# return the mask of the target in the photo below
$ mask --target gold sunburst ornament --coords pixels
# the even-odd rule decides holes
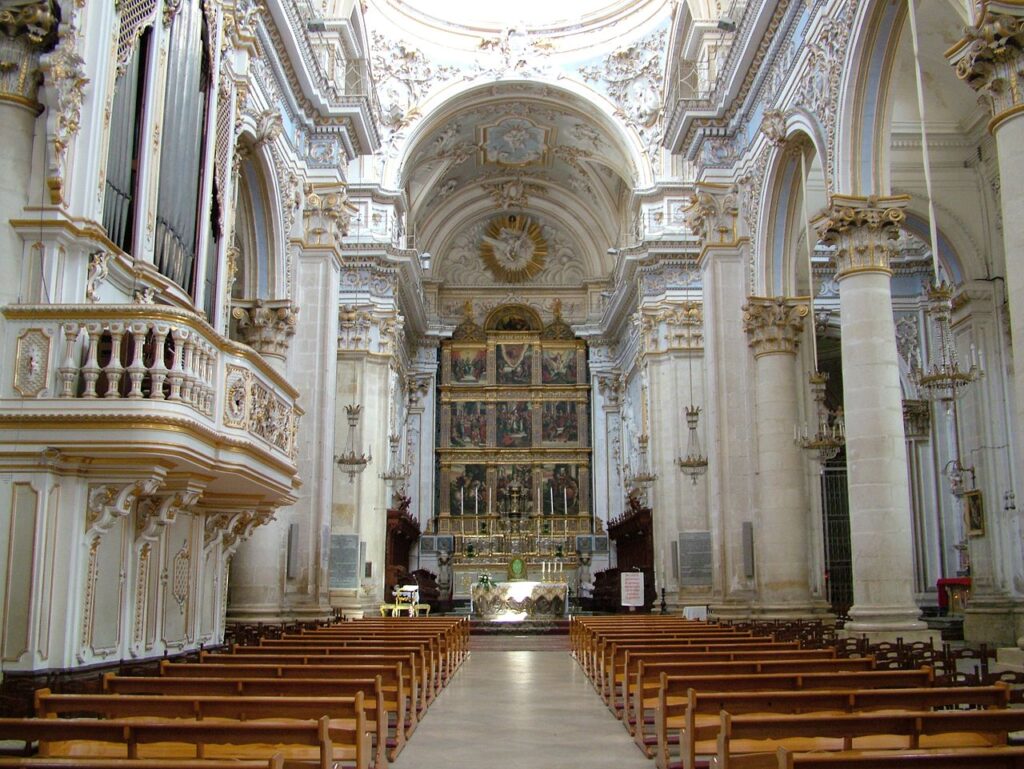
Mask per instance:
[[[542,271],[547,254],[547,244],[541,233],[541,227],[528,217],[520,214],[510,214],[492,219],[485,228],[480,245],[480,254],[486,266],[498,280],[511,283],[523,282],[534,277]]]

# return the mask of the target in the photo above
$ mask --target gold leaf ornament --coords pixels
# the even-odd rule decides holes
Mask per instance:
[[[540,273],[543,269],[548,249],[539,225],[528,217],[520,214],[510,214],[492,219],[485,228],[480,245],[481,257],[487,267],[498,280],[510,283],[518,283],[531,279]]]

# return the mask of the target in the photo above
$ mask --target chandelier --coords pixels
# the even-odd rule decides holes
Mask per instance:
[[[637,470],[630,478],[631,484],[643,489],[652,486],[659,476],[654,473],[649,463],[648,453],[649,443],[649,437],[645,432],[637,437],[638,449],[638,457]]]
[[[412,471],[407,464],[400,462],[399,452],[401,437],[397,434],[391,434],[389,437],[389,460],[387,469],[378,476],[388,484],[395,485],[398,489]]]
[[[692,355],[688,357],[690,405],[684,410],[687,424],[687,454],[683,457],[677,457],[676,462],[682,472],[690,477],[692,484],[696,485],[698,478],[707,472],[708,464],[708,456],[703,454],[697,429],[701,408],[693,404]]]
[[[794,441],[802,448],[815,454],[819,463],[823,464],[835,458],[845,444],[845,427],[841,408],[831,411],[826,404],[826,385],[829,373],[819,371],[817,344],[817,322],[814,307],[815,294],[813,268],[813,250],[806,183],[807,174],[805,153],[800,149],[801,169],[802,203],[805,233],[811,326],[811,345],[813,370],[808,377],[811,393],[815,404],[816,426],[812,431],[806,424],[794,428]]]
[[[845,443],[845,430],[841,410],[831,411],[825,403],[826,384],[828,377],[827,372],[815,371],[809,375],[810,388],[816,405],[817,427],[813,433],[805,426],[795,433],[795,440],[802,448],[816,453],[819,462],[824,463],[835,458]]]
[[[960,397],[969,386],[983,375],[973,345],[969,368],[963,369],[958,359],[955,343],[951,330],[952,298],[952,286],[943,282],[927,288],[925,316],[930,320],[934,334],[934,343],[930,348],[927,364],[923,364],[919,359],[912,367],[911,378],[921,395],[928,400],[950,404]]]
[[[355,434],[361,412],[361,406],[357,404],[351,404],[345,407],[349,429],[348,450],[339,456],[335,456],[335,460],[340,469],[347,474],[350,484],[354,481],[355,476],[363,471],[368,463],[372,460],[372,450],[368,455],[361,453],[357,455],[355,449]]]

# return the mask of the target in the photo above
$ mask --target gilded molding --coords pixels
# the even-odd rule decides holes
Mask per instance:
[[[899,239],[905,215],[903,210],[910,200],[908,195],[885,197],[860,197],[835,195],[831,198],[830,205],[825,214],[814,223],[824,244],[836,247],[834,258],[837,269],[837,280],[858,272],[882,272],[891,276],[890,260],[896,255],[895,242]]]
[[[994,133],[998,125],[1014,115],[1020,114],[1024,104],[1022,89],[1024,77],[1024,7],[1020,15],[986,10],[979,24],[965,28],[965,37],[945,55],[954,66],[958,77],[984,96],[988,102],[993,117],[988,128]]]
[[[40,109],[37,98],[41,77],[39,66],[40,53],[51,43],[58,24],[54,0],[0,0],[0,31],[3,35],[0,39],[0,100],[36,111]]]
[[[755,297],[751,296],[743,307],[743,318],[744,328],[748,336],[748,344],[752,348],[755,358],[771,354],[796,354],[804,328],[804,320],[809,314],[808,297]]]

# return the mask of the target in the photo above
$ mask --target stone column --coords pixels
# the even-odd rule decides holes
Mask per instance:
[[[867,634],[873,639],[918,639],[927,633],[914,600],[911,517],[901,391],[891,297],[891,242],[898,238],[908,196],[873,198],[834,196],[826,215],[818,221],[818,230],[825,243],[834,246],[840,292],[843,376],[854,601],[845,630],[852,634]]]
[[[978,24],[967,29],[967,35],[947,54],[958,76],[986,98],[992,117],[988,126],[997,146],[1006,282],[1013,360],[1013,433],[1017,467],[1024,456],[1024,229],[1020,224],[1024,219],[1024,74],[1024,4],[1002,2],[989,4]],[[1007,620],[1006,598],[992,601],[991,586],[981,581],[982,595],[976,595],[971,604],[971,616],[965,618],[965,634],[988,635],[990,641],[1003,634],[994,631]],[[972,561],[990,558],[992,554],[985,542],[971,542]],[[1019,637],[1024,631],[1024,618],[1016,614],[1016,633]],[[990,516],[995,514],[996,499],[986,503]],[[1017,644],[1024,650],[1024,637],[1020,637]]]
[[[769,616],[800,616],[812,613],[808,573],[809,551],[808,499],[805,486],[804,459],[793,439],[794,426],[798,420],[798,394],[800,387],[797,375],[796,356],[803,327],[810,308],[805,300],[781,297],[768,298],[750,297],[744,307],[744,325],[756,363],[756,429],[758,460],[757,494],[759,513],[755,535],[759,611]]]
[[[689,218],[690,226],[703,241],[699,261],[702,277],[705,338],[706,418],[704,425],[709,463],[705,487],[713,557],[713,588],[708,600],[718,617],[748,617],[755,598],[753,579],[748,574],[743,557],[743,522],[751,520],[753,459],[749,428],[753,421],[750,387],[750,357],[745,347],[741,311],[747,294],[747,264],[749,240],[738,232],[738,211],[735,192],[721,185],[699,184]]]

